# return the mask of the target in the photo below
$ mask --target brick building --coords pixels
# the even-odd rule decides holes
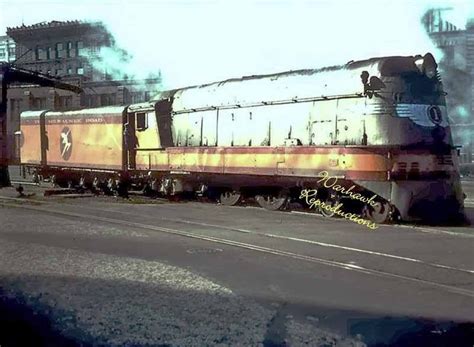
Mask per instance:
[[[10,37],[6,36],[0,36],[0,62],[12,62],[16,59],[15,44],[15,43]]]
[[[439,63],[442,72],[442,76],[444,87],[447,93],[447,100],[448,110],[451,120],[455,144],[462,146],[462,154],[461,161],[464,163],[472,163],[474,158],[473,156],[474,130],[474,21],[468,21],[466,28],[461,30],[443,18],[446,13],[449,9],[434,9],[427,12],[423,19],[423,23],[430,37],[436,46],[443,51],[444,57]]]
[[[8,124],[9,150],[12,160],[18,159],[17,150],[14,145],[14,134],[19,128],[20,113],[25,110],[63,110],[111,105],[121,105],[145,101],[158,92],[162,83],[159,72],[155,77],[145,80],[134,80],[120,71],[115,70],[106,62],[102,50],[107,49],[108,54],[112,54],[125,62],[128,58],[127,53],[116,46],[113,37],[101,23],[89,23],[77,21],[62,22],[58,21],[47,22],[28,26],[21,26],[7,29],[7,33],[16,43],[16,66],[58,78],[67,83],[79,85],[85,91],[81,94],[76,94],[66,91],[43,87],[23,85],[11,85],[8,91],[8,107],[7,114]]]

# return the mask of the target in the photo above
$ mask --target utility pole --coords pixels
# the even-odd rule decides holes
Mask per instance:
[[[7,131],[7,94],[8,88],[11,83],[27,83],[42,86],[47,86],[70,91],[81,94],[82,90],[80,87],[62,82],[60,80],[32,71],[20,68],[8,63],[0,63],[1,92],[0,109],[0,188],[10,186],[10,181],[8,171],[8,159],[9,155],[7,149],[8,144]]]
[[[0,188],[4,186],[9,186],[10,184],[9,176],[8,172],[7,149],[7,123],[6,125],[7,117],[7,81],[3,67],[0,69],[1,85],[1,90],[0,113]]]

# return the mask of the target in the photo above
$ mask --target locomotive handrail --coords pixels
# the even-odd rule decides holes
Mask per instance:
[[[135,148],[136,151],[164,151],[168,148],[164,147],[159,147],[155,148]]]
[[[364,97],[363,93],[357,93],[353,94],[349,94],[328,96],[324,96],[303,98],[294,98],[286,100],[270,101],[263,101],[254,103],[242,104],[243,103],[229,105],[217,106],[209,106],[197,108],[192,108],[175,111],[171,113],[173,115],[186,113],[207,111],[212,110],[235,109],[239,108],[254,107],[274,105],[292,104],[298,102],[309,102],[323,100],[345,99],[354,98],[362,98]]]

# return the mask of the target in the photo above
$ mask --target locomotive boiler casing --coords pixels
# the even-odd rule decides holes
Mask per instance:
[[[302,70],[264,76],[252,76],[195,87],[181,89],[165,95],[172,101],[173,145],[183,153],[183,161],[174,168],[191,172],[209,172],[244,176],[253,175],[256,186],[263,183],[257,176],[278,177],[281,185],[289,179],[294,183],[301,183],[300,179],[316,176],[319,171],[326,170],[342,179],[355,183],[394,204],[403,221],[429,217],[441,212],[448,216],[463,213],[463,195],[460,186],[457,153],[453,147],[441,82],[438,75],[428,77],[423,69],[422,56],[375,58],[342,66],[313,70]],[[432,63],[429,53],[423,61]]]

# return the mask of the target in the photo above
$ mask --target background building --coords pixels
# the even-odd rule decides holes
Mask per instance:
[[[7,33],[15,42],[15,53],[16,57],[15,66],[58,78],[67,83],[79,85],[84,91],[81,95],[70,92],[51,88],[28,85],[12,85],[8,92],[8,134],[10,146],[9,151],[13,161],[18,160],[17,150],[14,145],[14,133],[19,129],[20,113],[25,110],[61,110],[112,105],[121,105],[146,101],[160,90],[161,84],[161,77],[157,68],[158,74],[145,80],[132,79],[121,71],[113,68],[113,64],[109,64],[107,60],[112,59],[126,62],[129,58],[126,52],[116,46],[113,37],[101,23],[91,23],[76,21],[54,21],[27,26],[21,26],[7,29]]]
[[[10,37],[6,36],[0,36],[0,62],[12,62],[16,59],[15,44],[15,43]]]
[[[439,62],[444,86],[447,93],[448,114],[450,115],[455,144],[462,146],[461,152],[462,154],[461,159],[463,163],[472,163],[474,158],[472,154],[473,150],[474,134],[474,20],[468,21],[466,28],[461,30],[444,19],[445,16],[450,9],[447,8],[443,9],[433,9],[427,12],[423,18],[423,23],[430,37],[435,44],[444,54],[443,59]]]

